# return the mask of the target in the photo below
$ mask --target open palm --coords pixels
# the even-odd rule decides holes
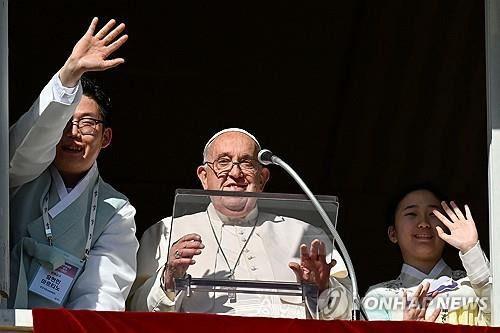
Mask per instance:
[[[440,226],[436,227],[439,237],[462,252],[465,253],[477,244],[478,240],[478,235],[474,220],[473,219],[469,207],[465,204],[465,217],[461,211],[453,201],[450,202],[452,209],[443,201],[442,206],[449,218],[449,219],[437,210],[434,210],[434,213],[439,220],[449,229],[450,234],[445,233]]]
[[[316,239],[311,242],[310,250],[304,243],[300,247],[300,264],[290,261],[289,266],[294,272],[299,282],[316,284],[320,292],[328,288],[330,276],[330,272],[332,268],[336,263],[335,259],[328,263],[326,261],[326,249],[325,244],[321,241]]]
[[[123,45],[129,37],[124,35],[116,39],[121,32],[125,29],[125,24],[121,23],[112,30],[116,23],[115,19],[112,19],[94,35],[98,20],[97,18],[94,18],[85,34],[75,45],[70,56],[61,70],[60,73],[61,82],[66,86],[70,87],[75,86],[83,73],[91,71],[101,71],[115,67],[124,62],[123,58],[108,59],[109,56]]]
[[[78,42],[73,49],[71,57],[78,59],[80,67],[86,71],[103,70],[116,66],[125,61],[121,58],[111,59],[107,59],[110,55],[120,47],[127,40],[128,36],[124,35],[114,42],[114,39],[125,29],[125,24],[122,23],[113,30],[109,32],[117,22],[113,19],[108,22],[98,33],[94,35],[94,32],[97,25],[98,19],[94,18],[85,34]]]

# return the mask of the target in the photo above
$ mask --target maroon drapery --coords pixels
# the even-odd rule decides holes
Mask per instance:
[[[242,317],[204,314],[121,312],[55,309],[33,309],[34,332],[38,333],[51,332],[49,333],[66,332],[78,333],[89,332],[111,332],[124,333],[139,332],[143,333],[168,332],[182,333],[187,332],[195,332],[199,333],[208,332],[227,333],[244,332],[254,333],[261,332],[284,332],[288,333],[303,332],[313,332],[360,333],[387,332],[444,333],[461,332],[465,333],[494,332],[500,332],[500,328],[478,327],[420,322],[407,322],[395,321],[391,322],[375,321],[328,321]]]

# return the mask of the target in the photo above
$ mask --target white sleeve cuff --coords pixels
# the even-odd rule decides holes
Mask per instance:
[[[52,80],[52,90],[54,101],[59,102],[65,104],[74,104],[77,93],[81,85],[80,81],[75,87],[67,87],[63,86],[59,76],[59,71],[54,76]]]
[[[164,290],[163,285],[163,265],[157,271],[152,284],[150,291],[148,295],[148,307],[150,311],[163,311],[161,312],[169,311],[173,311],[175,308],[177,298],[174,292],[168,292]]]
[[[463,255],[460,251],[459,254],[460,258],[470,280],[471,284],[475,285],[482,284],[488,281],[490,274],[489,266],[489,262],[481,248],[478,240],[475,246],[468,251]]]
[[[317,308],[320,314],[320,318],[324,320],[343,319],[350,319],[351,315],[352,305],[351,303],[352,295],[349,290],[350,284],[350,280],[344,278],[344,282],[348,284],[348,288],[334,278],[330,278],[329,288],[321,293],[318,298],[317,304]]]

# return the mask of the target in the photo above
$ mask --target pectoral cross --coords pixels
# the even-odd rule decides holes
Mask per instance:
[[[234,303],[237,301],[236,296],[236,287],[229,287],[228,296],[230,303]],[[231,270],[228,278],[230,279],[228,280],[234,281],[234,272],[232,271]]]

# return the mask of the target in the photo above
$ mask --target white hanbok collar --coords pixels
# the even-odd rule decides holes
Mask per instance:
[[[445,262],[442,258],[441,258],[427,275],[416,268],[405,263],[402,265],[400,277],[404,287],[408,287],[420,284],[424,279],[436,279],[443,275],[447,275],[451,274],[451,269]]]
[[[61,212],[65,209],[79,197],[85,190],[89,185],[91,179],[94,179],[98,171],[97,167],[97,163],[95,162],[84,177],[80,180],[74,188],[70,189],[66,188],[63,180],[60,174],[55,166],[51,165],[50,169],[53,185],[55,185],[60,201],[51,208],[49,210],[49,214],[53,219]]]

